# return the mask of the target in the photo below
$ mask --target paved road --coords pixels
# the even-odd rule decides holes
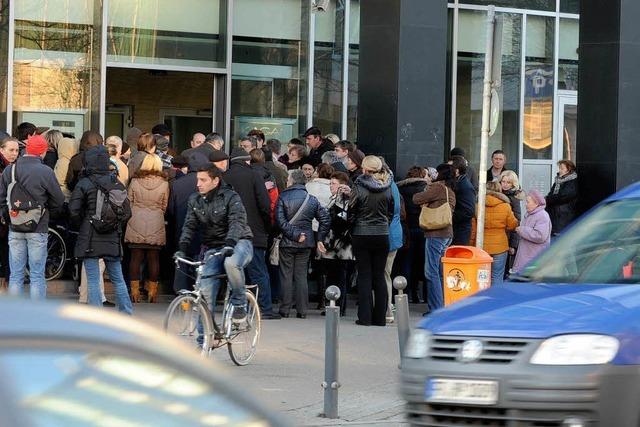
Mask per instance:
[[[264,321],[262,335],[257,355],[249,366],[237,367],[231,362],[225,349],[218,349],[213,357],[242,382],[250,384],[255,395],[275,410],[285,414],[296,425],[312,426],[317,425],[376,425],[385,426],[404,425],[402,415],[403,403],[399,395],[399,383],[397,330],[394,326],[380,327],[364,327],[355,325],[354,308],[340,322],[340,371],[339,420],[329,420],[319,417],[323,406],[323,394],[320,385],[323,379],[324,359],[324,318],[316,311],[311,311],[306,320],[294,318]],[[166,304],[136,304],[135,317],[156,326],[161,325]],[[414,324],[419,318],[420,314],[417,306],[411,316]]]

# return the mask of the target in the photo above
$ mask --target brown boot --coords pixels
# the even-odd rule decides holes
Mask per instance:
[[[149,282],[145,282],[145,289],[147,290],[149,303],[156,303],[157,301],[158,282],[154,282],[148,281]]]
[[[140,302],[140,282],[136,280],[132,280],[131,283],[131,299],[133,303],[137,303]]]

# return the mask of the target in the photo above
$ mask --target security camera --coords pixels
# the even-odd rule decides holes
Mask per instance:
[[[313,0],[312,4],[312,8],[314,12],[323,12],[327,10],[329,6],[330,2],[330,0]]]

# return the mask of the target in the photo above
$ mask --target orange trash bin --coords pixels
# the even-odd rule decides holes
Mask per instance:
[[[491,267],[493,259],[490,255],[483,250],[472,246],[451,246],[446,250],[445,255],[442,259],[443,267],[443,277],[444,301],[446,306],[490,287],[491,283]]]

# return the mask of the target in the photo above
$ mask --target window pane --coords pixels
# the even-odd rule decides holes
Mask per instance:
[[[348,88],[347,139],[351,141],[357,141],[358,88],[359,56],[360,9],[360,0],[350,0],[350,16],[349,55],[349,77]]]
[[[525,73],[524,125],[523,146],[523,158],[528,159],[552,159],[553,123],[554,77],[554,18],[529,16],[527,20],[527,39]]]
[[[14,124],[29,120],[37,125],[51,126],[56,117],[75,125],[64,131],[76,133],[93,126],[97,127],[100,68],[99,64],[100,38],[94,18],[102,16],[99,10],[94,11],[94,0],[52,0],[44,2],[35,0],[24,0],[15,3],[14,93]]]
[[[333,133],[341,137],[342,107],[342,86],[344,23],[344,6],[341,1],[337,8],[336,1],[332,0],[325,12],[316,12],[315,30],[314,75],[313,124],[321,129],[324,134]]]
[[[233,63],[233,78],[231,108],[231,122],[232,146],[236,144],[238,138],[252,129],[257,128],[262,130],[267,138],[276,138],[285,142],[303,132],[306,127],[306,82],[307,42],[302,37],[308,30],[308,4],[294,0],[235,0],[234,4],[233,43],[232,57]]]
[[[578,52],[579,44],[579,21],[571,19],[561,19],[559,33],[559,73],[558,88],[568,90],[578,90],[578,64],[579,56]]]
[[[456,113],[456,132],[455,145],[463,148],[466,152],[467,158],[477,170],[485,170],[490,165],[480,165],[480,151],[486,28],[486,12],[460,10],[459,14]],[[494,134],[489,139],[489,153],[498,149],[504,150],[507,158],[507,168],[517,171],[518,161],[518,147],[519,133],[522,32],[522,16],[514,14],[496,14],[502,22],[501,67],[500,84],[494,87],[494,99],[498,108],[498,119]]]
[[[579,9],[580,1],[578,0],[560,0],[560,11],[562,12],[579,14]]]
[[[8,68],[8,37],[9,15],[9,0],[0,0],[0,129],[4,129],[6,121],[7,101],[7,90]]]
[[[225,2],[218,0],[184,0],[180,1],[168,0],[109,0],[108,61],[130,63],[176,65],[203,67],[224,67],[225,63],[223,35],[225,12]]]
[[[498,7],[506,7],[537,10],[554,11],[556,10],[556,0],[460,0],[459,3],[464,4],[490,5],[494,5]]]

